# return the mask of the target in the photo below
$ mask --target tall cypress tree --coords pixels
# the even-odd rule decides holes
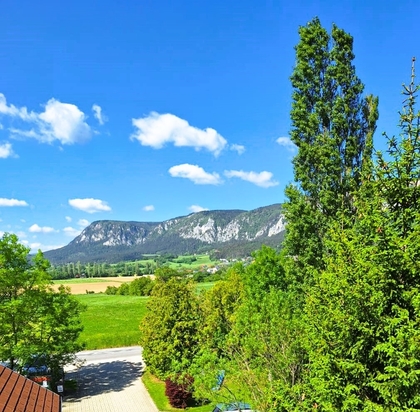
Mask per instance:
[[[372,153],[372,140],[378,113],[377,109],[378,99],[371,96],[363,97],[364,86],[357,76],[353,63],[353,37],[333,24],[331,35],[322,27],[318,18],[314,18],[311,22],[299,29],[300,41],[296,47],[296,64],[291,79],[293,89],[291,117],[292,124],[291,139],[299,150],[294,159],[295,184],[287,186],[286,193],[288,200],[284,205],[288,224],[288,231],[284,246],[287,254],[294,257],[295,265],[301,275],[306,274],[303,268],[309,266],[319,268],[323,268],[324,238],[329,221],[334,220],[339,212],[344,211],[351,215],[354,211],[353,197],[360,184],[363,158],[370,158]]]

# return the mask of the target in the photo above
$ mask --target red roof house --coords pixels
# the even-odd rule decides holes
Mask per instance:
[[[15,372],[10,369],[0,365],[0,412],[61,412],[61,397],[57,394],[43,387],[31,380]]]

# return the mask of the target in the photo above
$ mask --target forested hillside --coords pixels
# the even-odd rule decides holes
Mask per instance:
[[[54,264],[61,264],[69,262],[81,262],[114,263],[123,261],[140,259],[142,254],[163,254],[167,253],[178,254],[209,253],[220,258],[233,258],[250,256],[251,252],[259,248],[263,244],[279,247],[283,238],[285,229],[285,221],[280,204],[275,204],[250,211],[236,210],[205,211],[160,222],[141,222],[97,221],[92,223],[68,245],[62,248],[45,252],[45,256]]]

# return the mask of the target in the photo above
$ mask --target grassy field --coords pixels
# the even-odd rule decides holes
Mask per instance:
[[[86,349],[97,349],[138,345],[140,337],[139,325],[146,312],[146,303],[148,298],[143,297],[96,294],[87,294],[83,295],[76,295],[79,300],[87,306],[87,310],[82,313],[82,322],[84,326],[84,330],[81,335],[80,340],[86,343]]]

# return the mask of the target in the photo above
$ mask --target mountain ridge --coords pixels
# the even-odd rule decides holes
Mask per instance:
[[[241,209],[204,211],[174,218],[160,222],[142,222],[134,221],[102,220],[94,221],[66,246],[43,253],[45,257],[55,264],[80,261],[81,263],[94,262],[114,263],[118,261],[132,260],[137,259],[143,254],[155,254],[170,253],[181,254],[204,253],[216,250],[222,257],[241,257],[249,255],[251,251],[257,249],[263,244],[278,247],[282,241],[286,224],[281,209],[281,204],[275,204],[247,211]]]

